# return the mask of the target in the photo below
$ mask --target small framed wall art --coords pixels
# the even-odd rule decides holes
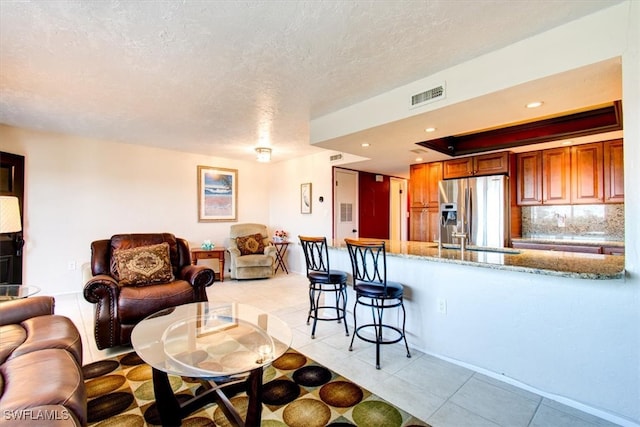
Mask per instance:
[[[198,222],[205,222],[237,221],[237,202],[238,180],[238,171],[235,169],[228,169],[198,165],[197,169],[198,189]]]
[[[301,214],[311,214],[312,210],[312,183],[302,183],[301,186]]]

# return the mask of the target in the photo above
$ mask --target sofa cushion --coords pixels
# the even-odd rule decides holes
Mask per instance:
[[[166,308],[193,302],[194,300],[194,289],[189,282],[182,280],[175,280],[173,282],[159,286],[133,287],[122,287],[118,299],[118,315],[121,326],[136,324],[141,320],[151,314]]]
[[[273,264],[273,259],[271,256],[260,254],[254,254],[241,257],[237,258],[236,264],[238,268],[264,267],[271,267]]]
[[[120,285],[125,286],[134,286],[163,283],[167,283],[174,280],[171,265],[169,253],[169,246],[167,242],[155,245],[144,246],[128,249],[119,249],[114,251],[114,257],[116,261],[117,272]]]
[[[13,351],[10,358],[14,358],[27,353],[31,353],[50,348],[64,349],[74,356],[78,364],[82,365],[82,345],[81,338],[77,329],[68,317],[57,315],[47,315],[30,318],[26,320],[20,325],[26,333],[26,338],[22,344]]]
[[[35,352],[25,354],[7,361],[0,366],[0,373],[4,381],[4,388],[1,405],[3,411],[16,411],[21,409],[52,405],[60,405],[60,416],[64,417],[70,411],[76,415],[81,425],[86,425],[86,417],[87,399],[82,372],[73,355],[63,349],[46,349]]]
[[[16,324],[12,324],[8,325],[4,325],[0,326],[0,363],[4,363],[14,351],[21,345],[22,345],[27,338],[27,334],[24,328]]]
[[[241,255],[263,254],[265,246],[263,241],[264,237],[259,233],[250,235],[237,237],[236,240],[236,245],[240,251]]]

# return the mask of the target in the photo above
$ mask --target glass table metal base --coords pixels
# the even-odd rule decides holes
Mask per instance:
[[[286,352],[291,342],[291,331],[287,324],[278,318],[254,307],[245,304],[204,302],[187,304],[160,311],[142,320],[134,327],[131,337],[133,348],[140,357],[152,367],[154,389],[158,411],[163,425],[180,425],[183,418],[209,403],[216,403],[231,423],[240,426],[253,426],[260,425],[262,409],[262,384],[263,368]],[[186,401],[179,401],[171,387],[169,375],[199,378],[206,391]],[[248,408],[245,418],[231,405],[230,398],[240,392],[246,392],[248,399]]]

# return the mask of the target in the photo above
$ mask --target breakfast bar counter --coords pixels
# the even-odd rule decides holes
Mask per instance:
[[[575,278],[604,280],[609,279],[619,279],[624,277],[624,256],[553,251],[536,250],[530,249],[478,250],[478,248],[470,247],[462,254],[460,249],[446,248],[439,249],[436,243],[428,242],[398,241],[387,241],[387,255],[407,258],[422,259],[433,262],[450,263],[496,269]],[[344,242],[333,241],[333,248],[347,251]]]

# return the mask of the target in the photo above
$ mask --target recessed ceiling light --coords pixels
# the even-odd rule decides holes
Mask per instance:
[[[431,133],[429,132],[433,132],[437,129],[434,127],[429,127],[425,129],[425,132]]]
[[[527,104],[526,103],[526,108],[537,108],[543,105],[543,102],[541,101],[533,101],[535,102],[531,102]]]
[[[414,159],[416,160],[415,161],[419,162],[423,161],[423,158],[419,157],[418,157]]]
[[[369,143],[362,143],[361,146],[366,148],[367,147],[371,146],[370,145]]]

